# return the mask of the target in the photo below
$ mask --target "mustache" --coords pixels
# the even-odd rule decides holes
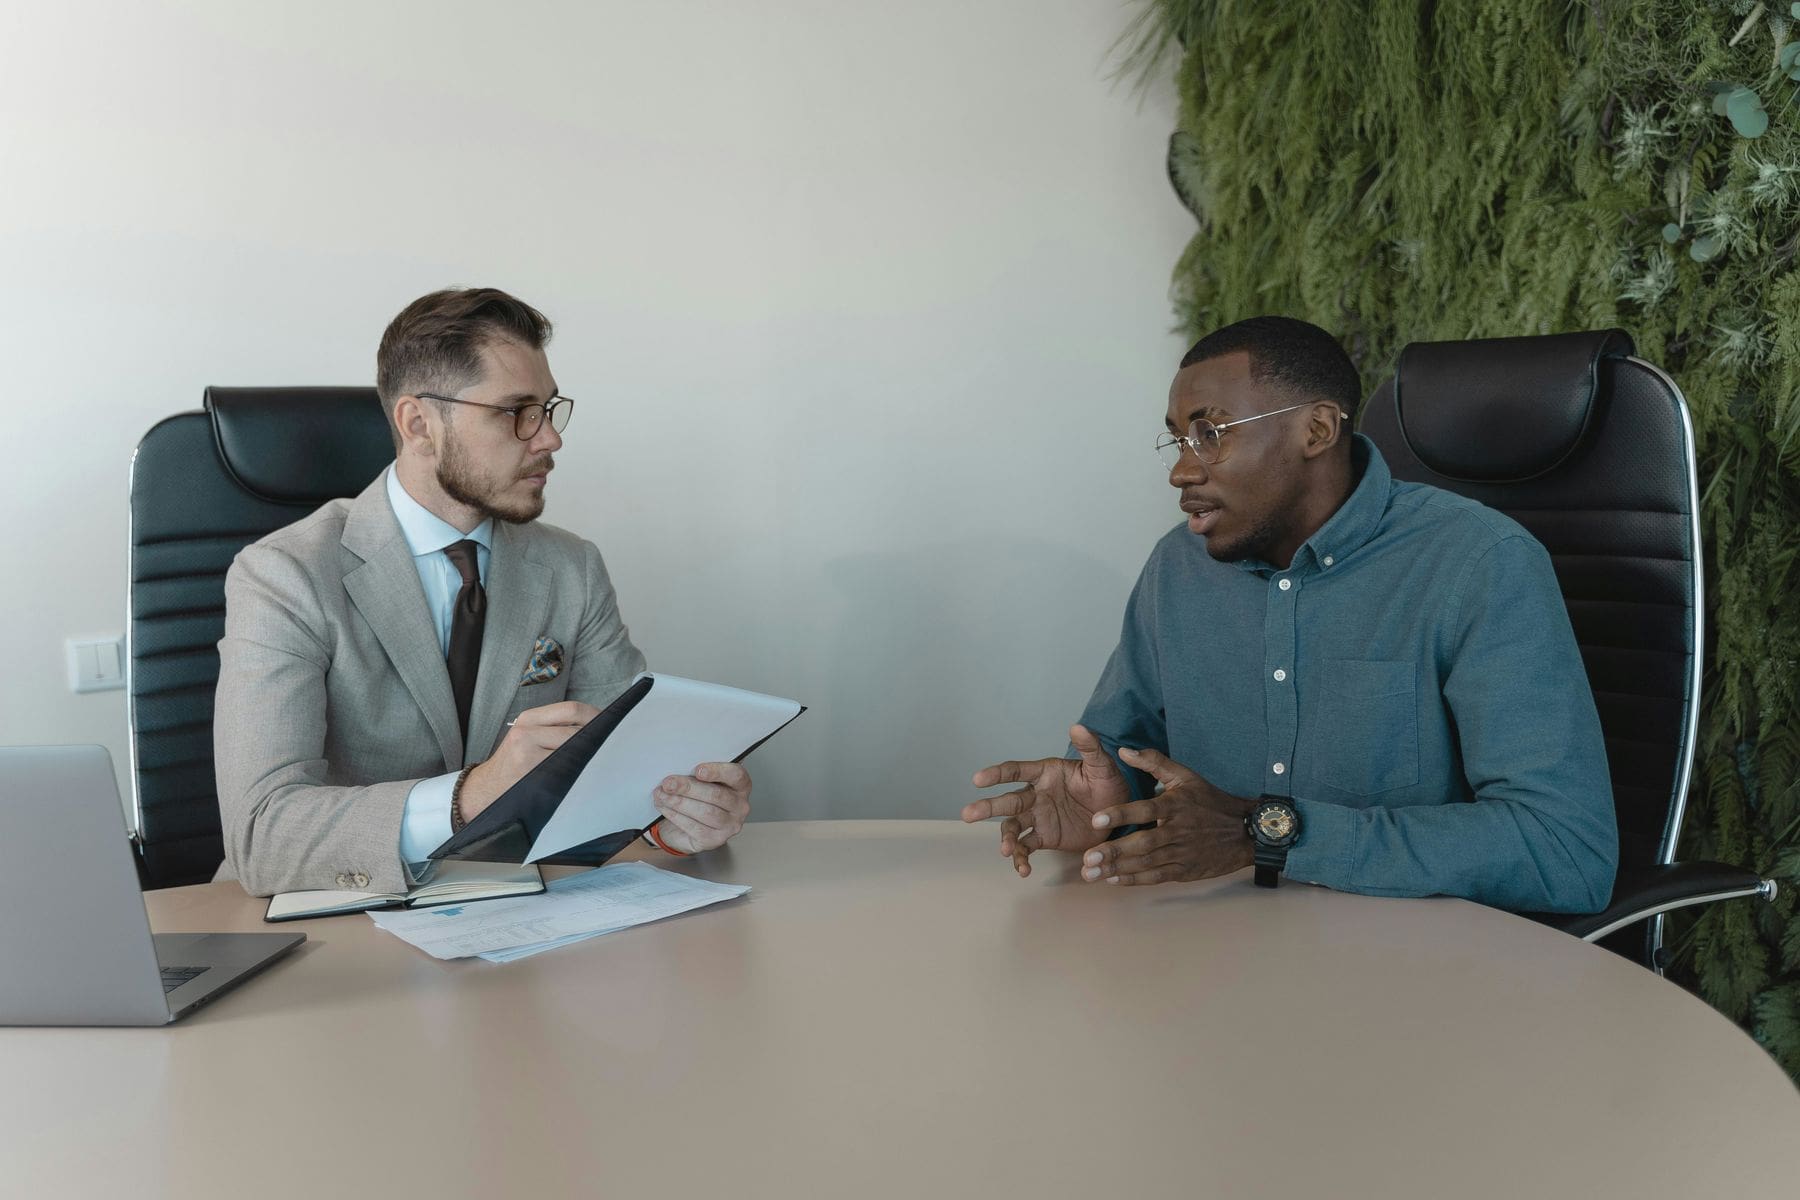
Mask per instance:
[[[535,475],[546,474],[555,467],[553,456],[546,455],[543,459],[529,465],[521,471],[519,478],[525,478]]]

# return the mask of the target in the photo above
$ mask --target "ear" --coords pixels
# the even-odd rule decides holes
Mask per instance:
[[[1321,401],[1311,406],[1307,413],[1303,458],[1316,459],[1337,447],[1341,440],[1348,437],[1347,417],[1335,402]]]
[[[402,442],[403,451],[428,460],[436,457],[438,436],[435,415],[417,396],[404,395],[396,402],[393,419]]]

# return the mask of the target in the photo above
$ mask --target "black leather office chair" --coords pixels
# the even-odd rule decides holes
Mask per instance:
[[[1402,351],[1395,378],[1376,389],[1361,428],[1377,444],[1396,477],[1452,490],[1502,511],[1528,529],[1549,550],[1597,703],[1605,738],[1620,833],[1621,868],[1608,909],[1593,915],[1535,915],[1539,919],[1662,971],[1662,913],[1689,905],[1758,894],[1772,899],[1776,884],[1735,866],[1674,860],[1695,750],[1704,637],[1697,475],[1691,423],[1683,396],[1669,375],[1634,355],[1633,341],[1622,329],[1535,337],[1411,344]]]
[[[372,388],[212,388],[206,390],[203,410],[169,416],[147,432],[133,456],[130,489],[130,574],[127,669],[136,834],[140,876],[147,889],[208,881],[224,858],[213,768],[212,719],[224,617],[224,578],[241,547],[306,515],[328,499],[358,494],[394,457],[388,423]]]

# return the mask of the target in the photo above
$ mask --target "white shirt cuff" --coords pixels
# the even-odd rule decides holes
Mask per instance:
[[[419,781],[410,791],[405,803],[401,828],[399,851],[402,863],[413,864],[427,861],[429,854],[451,836],[451,805],[454,786],[460,771]]]

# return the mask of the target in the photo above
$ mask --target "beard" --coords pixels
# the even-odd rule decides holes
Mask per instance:
[[[1236,562],[1248,559],[1271,561],[1274,548],[1281,542],[1283,533],[1278,520],[1272,514],[1266,514],[1247,532],[1229,540],[1223,539],[1216,533],[1205,538],[1205,548],[1210,557],[1219,562]]]
[[[1244,518],[1248,528],[1222,539],[1218,530],[1206,539],[1208,555],[1218,562],[1237,562],[1249,560],[1275,564],[1286,546],[1297,547],[1303,539],[1295,537],[1296,515],[1305,509],[1306,488],[1296,473],[1290,470],[1285,481],[1259,490],[1264,494],[1242,497],[1243,510],[1231,504],[1226,511]]]
[[[437,482],[449,497],[487,517],[511,524],[526,524],[540,516],[546,504],[541,491],[519,499],[507,498],[505,492],[520,479],[548,471],[554,462],[547,456],[509,478],[498,478],[494,473],[482,470],[464,450],[459,439],[452,433],[447,433],[436,473]]]

